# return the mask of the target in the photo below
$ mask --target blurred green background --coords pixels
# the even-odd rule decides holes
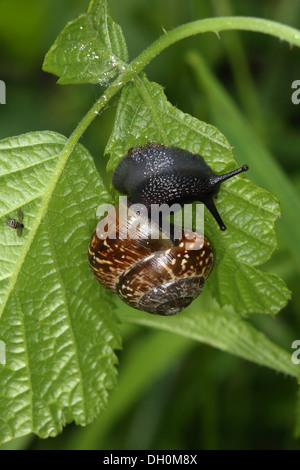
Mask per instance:
[[[42,440],[30,435],[16,440],[1,448],[38,449],[266,449],[300,449],[299,441],[294,438],[296,386],[293,380],[209,347],[174,335],[129,325],[121,325],[124,342],[123,350],[118,352],[120,376],[118,389],[112,393],[108,409],[92,424],[83,429],[69,424],[59,437]],[[254,140],[271,153],[279,171],[286,175],[294,196],[300,199],[300,107],[291,103],[292,81],[300,79],[300,50],[271,37],[252,33],[223,32],[220,40],[214,33],[187,39],[166,50],[146,68],[148,78],[162,84],[170,101],[182,110],[219,127],[234,147],[234,153],[239,163],[246,163],[242,131],[249,132]],[[41,71],[44,56],[65,24],[87,10],[88,0],[0,0],[0,79],[5,81],[7,88],[7,105],[0,105],[0,139],[34,130],[53,130],[68,136],[101,92],[98,86],[57,86],[55,77]],[[255,0],[248,2],[233,0],[151,0],[109,0],[111,16],[123,27],[131,60],[166,30],[186,22],[211,16],[242,15],[267,18],[300,28],[300,0]],[[300,269],[287,240],[284,211],[278,229],[278,249],[266,267],[282,277],[293,292],[292,302],[274,319],[253,315],[252,322],[280,345],[291,351],[291,341],[300,338]],[[87,130],[81,142],[90,150],[102,175],[109,185],[109,178],[105,176],[104,148],[112,128],[117,98]],[[213,106],[212,92],[201,78],[204,63],[206,79],[210,70],[222,90],[223,97],[230,96],[245,120],[243,129],[228,115],[217,99]],[[249,173],[249,177],[268,190],[268,178],[273,178],[266,163],[266,181]],[[295,229],[299,230],[298,214],[294,214]],[[295,249],[300,251],[300,238]]]

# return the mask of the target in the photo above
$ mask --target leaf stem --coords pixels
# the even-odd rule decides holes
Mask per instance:
[[[274,36],[289,43],[300,47],[300,31],[296,29],[274,21],[259,18],[249,17],[221,17],[202,19],[179,26],[161,36],[155,41],[128,65],[127,69],[117,77],[93,106],[84,117],[70,137],[63,152],[62,159],[65,164],[65,159],[72,151],[79,139],[96,116],[104,107],[109,100],[129,81],[135,79],[136,75],[142,71],[147,66],[151,60],[165,49],[176,42],[194,35],[207,32],[212,32],[218,35],[221,31],[232,30],[240,30],[258,32]]]
[[[251,17],[243,17],[236,16],[232,17],[222,17],[210,18],[199,20],[182,25],[166,33],[154,42],[141,54],[131,63],[131,67],[138,72],[142,69],[158,54],[171,45],[178,41],[200,33],[211,32],[215,33],[219,37],[219,32],[227,30],[241,30],[257,32],[271,35],[288,42],[293,45],[300,46],[300,31],[296,29],[274,21]]]

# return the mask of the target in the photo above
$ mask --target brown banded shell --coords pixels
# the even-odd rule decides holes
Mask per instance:
[[[118,294],[123,301],[134,308],[161,315],[172,315],[178,313],[190,304],[201,292],[214,263],[214,256],[213,249],[208,239],[204,236],[186,231],[181,240],[176,243],[169,239],[153,239],[153,231],[151,239],[148,218],[142,219],[137,231],[132,230],[135,226],[138,215],[128,208],[126,225],[129,235],[126,239],[119,236],[123,229],[118,210],[116,220],[114,220],[114,212],[110,211],[105,219],[105,228],[116,227],[116,232],[101,233],[102,229],[97,226],[91,238],[88,252],[89,262],[92,270],[98,281],[111,291]]]

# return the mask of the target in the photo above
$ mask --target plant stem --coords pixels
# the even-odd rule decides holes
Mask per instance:
[[[258,32],[275,36],[292,44],[300,47],[300,31],[294,28],[269,20],[258,18],[233,16],[235,17],[221,17],[202,19],[179,26],[161,36],[128,65],[127,69],[118,76],[84,117],[71,136],[63,152],[70,154],[81,136],[92,121],[96,116],[104,107],[109,100],[130,80],[134,80],[137,74],[141,72],[148,64],[151,60],[165,49],[176,42],[194,35],[207,32],[212,32],[218,35],[220,31],[231,30],[241,30]]]
[[[141,70],[158,54],[171,45],[178,41],[197,34],[207,32],[212,32],[218,35],[221,31],[230,30],[241,30],[258,32],[275,36],[297,46],[300,46],[300,31],[296,29],[274,21],[251,17],[241,17],[235,16],[233,17],[223,17],[209,18],[188,23],[175,28],[159,38],[154,42],[141,54],[131,63],[131,66],[137,73]]]

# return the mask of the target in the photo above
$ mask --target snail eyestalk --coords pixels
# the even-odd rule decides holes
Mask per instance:
[[[224,223],[216,207],[212,198],[202,201],[213,216],[217,222],[219,226],[221,231],[225,231],[227,228]]]
[[[246,164],[241,167],[237,169],[222,175],[215,175],[210,177],[210,185],[214,188],[215,194],[217,194],[221,183],[243,172],[248,171],[249,166]],[[207,199],[203,199],[203,202],[211,213],[217,222],[219,226],[221,231],[225,231],[227,227],[225,226],[211,196],[206,198]]]
[[[249,170],[249,166],[246,164],[241,167],[237,169],[222,175],[217,175],[211,179],[214,184],[220,183],[229,179],[236,175]]]

